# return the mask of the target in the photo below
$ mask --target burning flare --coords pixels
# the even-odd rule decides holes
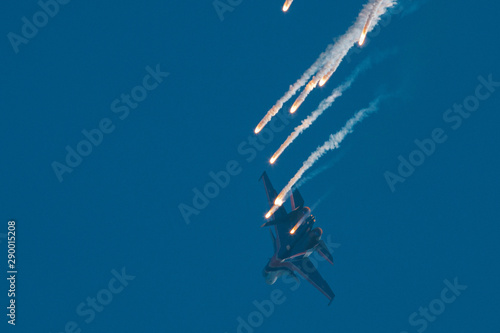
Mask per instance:
[[[294,0],[286,0],[284,4],[282,10],[284,11],[282,12],[287,12],[291,5],[293,1]]]
[[[358,42],[359,46],[362,46],[364,42],[370,25],[375,14],[380,16],[381,15],[377,13],[379,9],[379,8],[384,0],[378,0],[378,2],[377,3],[373,5],[373,9],[368,16],[368,17],[364,26]]]
[[[319,86],[322,87],[330,78],[337,69],[341,62],[342,58],[339,58],[331,69],[327,74],[322,77],[319,83]]]
[[[280,193],[280,195],[278,195],[274,202],[274,204],[272,208],[266,213],[265,218],[268,219],[283,205],[283,198]]]
[[[289,233],[292,235],[293,235],[301,224],[301,221],[298,221],[300,222],[296,222],[298,223],[291,229]]]
[[[270,212],[266,213],[265,218],[268,219],[274,214],[279,207],[280,206],[274,205],[273,206],[269,211]]]
[[[358,42],[359,46],[362,46],[365,40],[367,32],[367,26],[365,26],[360,37]],[[369,23],[368,21],[367,24]]]
[[[255,128],[254,133],[257,134],[262,130],[260,123],[259,123],[257,127]]]
[[[307,96],[317,85],[319,80],[315,77],[313,77],[313,78],[306,86],[302,92],[291,107],[290,112],[291,113],[293,114],[304,101]]]
[[[322,78],[319,83],[319,86],[322,87],[330,78],[333,74],[334,71],[333,70],[329,70],[331,71],[324,76]]]

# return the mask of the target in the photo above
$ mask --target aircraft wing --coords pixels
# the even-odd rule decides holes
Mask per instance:
[[[298,273],[303,277],[321,292],[330,300],[329,305],[335,296],[333,292],[326,281],[322,277],[312,262],[306,257],[297,260],[293,260],[287,263],[291,266],[290,268],[294,271]]]
[[[277,196],[277,192],[276,191],[273,187],[266,172],[264,172],[261,177],[262,181],[263,180],[270,208],[274,207],[274,200],[275,200]],[[274,219],[278,219],[285,218],[287,215],[286,209],[282,206],[273,214]]]

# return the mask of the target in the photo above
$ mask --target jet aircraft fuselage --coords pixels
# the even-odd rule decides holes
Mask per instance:
[[[279,277],[285,274],[289,274],[295,277],[295,271],[303,277],[316,287],[331,301],[334,295],[327,283],[321,276],[314,265],[307,257],[315,250],[332,264],[333,264],[332,256],[321,238],[323,232],[321,228],[314,228],[315,218],[311,213],[311,209],[305,206],[301,195],[298,190],[294,190],[291,199],[292,211],[288,214],[283,206],[276,210],[269,221],[261,226],[274,226],[275,233],[271,232],[274,249],[274,253],[264,268],[263,273],[267,284],[274,284]],[[265,171],[261,178],[263,179],[270,207],[272,207],[277,194],[272,185]]]

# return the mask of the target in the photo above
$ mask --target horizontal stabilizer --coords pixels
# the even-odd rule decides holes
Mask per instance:
[[[323,240],[321,240],[318,244],[315,250],[329,262],[333,265],[333,257]]]
[[[270,220],[272,221],[268,221],[262,224],[261,227],[261,228],[263,227],[267,227],[271,226],[276,225],[276,220]]]
[[[280,223],[286,222],[289,221],[285,218],[281,218],[279,219],[275,219],[268,221],[261,225],[261,227],[267,227],[279,224]]]

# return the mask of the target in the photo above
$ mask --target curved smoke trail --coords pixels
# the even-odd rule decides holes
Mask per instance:
[[[368,58],[360,64],[348,78],[347,80],[338,87],[333,90],[332,94],[321,102],[317,109],[310,114],[307,118],[302,121],[301,125],[297,126],[275,153],[271,156],[270,162],[272,165],[277,159],[284,151],[298,136],[315,122],[317,118],[322,115],[325,110],[329,108],[338,97],[342,96],[345,90],[349,88],[360,73],[369,68],[370,68],[372,63],[371,58]]]
[[[352,132],[355,125],[363,120],[367,116],[377,110],[381,97],[379,97],[370,103],[369,107],[366,108],[359,111],[350,119],[347,122],[340,131],[330,136],[329,140],[315,150],[308,158],[294,176],[282,190],[277,197],[274,203],[274,205],[266,215],[266,218],[269,218],[284,202],[289,196],[292,188],[300,180],[302,176],[309,168],[313,166],[316,161],[329,151],[338,148],[340,144],[348,134]]]

